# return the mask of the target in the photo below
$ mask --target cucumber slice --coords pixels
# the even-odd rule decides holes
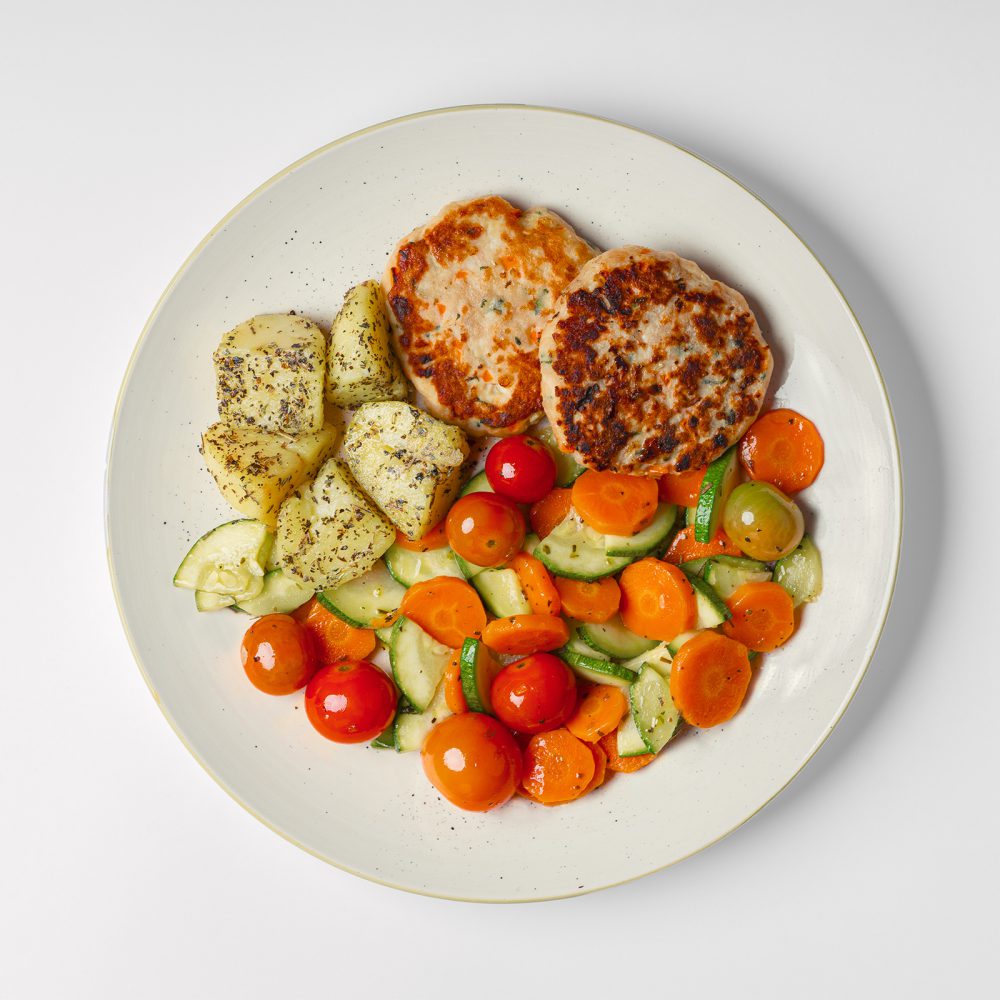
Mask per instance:
[[[579,629],[582,623],[569,620],[566,620],[569,628],[570,635],[566,645],[564,651],[570,652],[593,658],[611,659],[607,654],[595,649],[584,641],[579,635]]]
[[[420,712],[425,711],[431,703],[453,651],[438,643],[416,623],[402,615],[394,624],[389,645],[389,654],[393,676],[397,686],[409,703]]]
[[[393,629],[393,626],[389,626],[381,627],[374,630],[377,638],[387,649],[390,642]]]
[[[370,744],[373,748],[380,749],[394,749],[395,743],[394,739],[396,719],[398,716],[398,707],[397,714],[392,720],[383,732],[373,739]]]
[[[697,617],[695,625],[696,630],[715,628],[731,617],[731,613],[724,602],[713,589],[711,585],[701,578],[694,577],[689,579],[695,591],[697,607]]]
[[[680,567],[689,577],[696,576],[702,576],[706,565],[709,561],[707,557],[690,560],[679,565]]]
[[[631,687],[629,693],[630,713],[646,751],[655,754],[661,750],[677,731],[680,721],[680,715],[671,698],[668,682],[657,670],[647,665],[641,671],[638,679]]]
[[[195,592],[195,605],[198,612],[210,612],[219,610],[235,605],[236,599],[234,595],[225,595],[215,594],[199,590]]]
[[[489,568],[496,568],[494,567],[485,567],[468,562],[456,553],[455,558],[457,564],[464,578],[470,581],[485,570]]]
[[[507,617],[518,614],[531,614],[531,609],[516,572],[508,568],[487,568],[474,576],[471,581],[481,598],[486,608],[494,615],[499,618]]]
[[[492,707],[490,697],[490,688],[498,666],[492,654],[482,641],[468,637],[463,644],[460,655],[460,673],[463,692],[469,711],[492,714]]]
[[[411,752],[420,750],[427,735],[436,723],[452,714],[446,703],[443,684],[438,687],[430,704],[425,711],[418,713],[398,711],[394,724],[393,741],[396,752]]]
[[[489,483],[484,469],[471,477],[462,489],[459,496],[465,496],[474,492],[487,492],[491,493],[495,492]]]
[[[721,523],[723,511],[729,496],[739,479],[739,464],[737,458],[737,449],[735,445],[708,466],[702,484],[698,502],[694,510],[695,540],[706,543],[714,538]]]
[[[255,596],[263,587],[264,567],[270,552],[273,536],[262,522],[251,519],[240,519],[223,524],[211,530],[195,542],[176,571],[173,580],[175,586],[214,594]]]
[[[569,515],[544,539],[535,548],[533,553],[551,572],[567,578],[586,581],[595,580],[616,573],[632,561],[631,556],[608,556],[605,550],[604,536],[587,527],[575,512],[571,511]]]
[[[775,564],[774,573],[774,580],[784,588],[792,598],[795,606],[814,601],[821,595],[823,583],[822,561],[819,551],[809,535],[804,535],[798,547]]]
[[[672,504],[660,503],[652,521],[646,528],[631,536],[623,536],[609,535],[605,536],[605,549],[608,556],[628,556],[635,560],[655,552],[669,535],[676,519],[676,507]]]
[[[709,583],[720,598],[726,601],[742,585],[749,582],[761,582],[770,580],[772,575],[766,564],[746,558],[727,556],[717,556],[708,561],[703,573],[704,580]]]
[[[624,659],[635,657],[642,653],[652,649],[657,645],[657,641],[644,638],[628,630],[622,623],[619,614],[615,615],[605,623],[593,623],[581,622],[577,632],[581,640],[590,647],[613,658]]]
[[[391,575],[383,561],[378,561],[373,568],[360,577],[341,586],[323,591],[316,595],[318,602],[348,624],[356,628],[370,628],[375,621],[384,620],[385,615],[398,609],[407,589]]]
[[[556,487],[563,488],[569,487],[586,470],[571,455],[561,451],[556,443],[554,435],[550,427],[545,427],[537,432],[537,437],[547,445],[553,457],[556,468],[556,478],[555,483]]]
[[[630,710],[618,727],[617,734],[617,750],[620,757],[630,757],[648,754],[648,749]]]
[[[577,674],[587,680],[600,684],[609,684],[625,688],[629,686],[637,679],[637,675],[634,671],[612,661],[598,656],[588,656],[571,651],[565,646],[558,654],[571,668]]]
[[[459,564],[455,553],[448,547],[421,552],[415,552],[404,548],[395,543],[384,554],[385,565],[392,577],[404,587],[410,587],[416,583],[443,576],[463,578],[465,574]]]
[[[257,596],[248,599],[236,600],[235,609],[256,617],[272,614],[287,614],[306,603],[314,595],[314,588],[310,585],[301,583],[286,574],[280,569],[272,569],[263,576],[263,588]]]
[[[648,665],[663,675],[668,676],[671,670],[673,655],[669,647],[669,643],[663,642],[658,644],[652,649],[623,662],[622,665],[634,671],[639,674],[644,666]]]
[[[667,648],[672,657],[675,657],[682,646],[686,642],[695,635],[698,634],[698,631],[691,631],[682,633],[667,643]]]

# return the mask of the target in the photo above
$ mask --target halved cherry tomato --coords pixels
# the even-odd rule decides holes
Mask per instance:
[[[576,708],[576,686],[575,675],[561,659],[548,653],[538,653],[504,667],[494,679],[490,694],[491,702],[495,715],[515,732],[532,734],[559,728],[570,718]]]
[[[314,647],[309,635],[291,615],[273,614],[260,618],[245,633],[241,646],[241,662],[251,683],[264,693],[275,695],[289,694],[306,685],[317,666]]]
[[[524,515],[512,500],[494,493],[474,492],[462,497],[453,506],[446,517],[446,529],[448,540],[453,550],[464,559],[480,566],[494,566],[505,562],[521,549],[526,532]]]
[[[388,725],[395,713],[398,695],[392,680],[379,668],[365,660],[344,660],[319,669],[306,687],[305,698],[307,716],[318,732],[330,740],[340,743],[356,743],[369,741],[380,734]]]
[[[503,439],[494,444],[487,455],[485,470],[487,478],[494,491],[519,503],[533,503],[549,493],[555,484],[556,472],[555,462],[548,448],[535,438],[523,434]]]
[[[485,714],[468,712],[447,717],[437,724],[426,737],[421,752],[422,763],[428,779],[448,801],[460,808],[471,811],[487,811],[503,804],[511,798],[520,781],[522,766],[521,751],[509,730],[499,721]]]

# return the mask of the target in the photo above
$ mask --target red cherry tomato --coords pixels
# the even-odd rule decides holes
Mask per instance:
[[[511,798],[520,781],[522,766],[521,752],[511,733],[497,720],[485,714],[468,712],[448,717],[436,725],[425,739],[421,754],[424,770],[429,780],[447,800],[460,808],[471,811],[487,811],[503,804]]]
[[[391,679],[379,668],[365,660],[343,660],[319,669],[308,684],[305,694],[307,716],[318,732],[332,741],[340,743],[356,743],[368,741],[379,735],[388,725],[395,713],[397,701],[397,691]]]
[[[574,674],[562,660],[550,653],[537,653],[504,667],[494,679],[491,689],[491,702],[496,716],[515,732],[533,734],[560,728],[572,715],[576,706],[576,683]]]
[[[490,486],[498,493],[520,503],[534,503],[550,492],[555,485],[556,467],[552,454],[544,444],[531,436],[519,435],[502,439],[493,445],[487,456],[485,470]]]
[[[454,551],[465,560],[481,566],[494,566],[505,562],[520,550],[525,537],[526,527],[523,513],[511,500],[496,494],[484,492],[473,492],[459,499],[449,511],[446,521],[446,531],[449,543]]]
[[[241,646],[241,662],[251,683],[264,693],[275,695],[289,694],[306,685],[316,668],[314,648],[309,635],[290,615],[272,614],[258,619],[245,633]]]

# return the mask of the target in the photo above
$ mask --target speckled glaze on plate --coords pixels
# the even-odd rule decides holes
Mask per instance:
[[[888,610],[900,546],[901,494],[898,449],[885,389],[865,337],[830,276],[794,233],[762,202],[723,172],[662,139],[616,123],[564,111],[517,106],[481,106],[432,112],[388,122],[337,141],[287,168],[235,208],[191,254],[154,309],[129,365],[116,412],[108,461],[106,509],[109,561],[122,619],[139,666],[171,726],[216,781],[263,823],[315,855],[360,876],[414,892],[479,901],[519,901],[573,895],[633,879],[672,864],[715,842],[751,817],[798,773],[839,720],[870,660]],[[231,515],[197,455],[199,431],[216,418],[211,354],[223,332],[252,314],[293,309],[328,325],[349,285],[380,273],[395,242],[450,201],[495,191],[521,206],[546,205],[571,222],[583,236],[604,249],[630,243],[677,251],[746,295],[777,358],[771,397],[812,417],[826,438],[826,468],[803,498],[811,528],[824,556],[826,590],[821,601],[805,610],[801,630],[786,648],[764,658],[744,708],[732,722],[712,730],[687,732],[651,766],[567,807],[546,810],[520,800],[488,815],[461,813],[442,801],[424,778],[417,756],[335,746],[310,729],[299,696],[272,698],[255,692],[239,667],[237,648],[245,620],[229,613],[196,615],[190,593],[171,588],[171,576],[192,539]],[[864,573],[858,573],[857,552],[865,552]]]

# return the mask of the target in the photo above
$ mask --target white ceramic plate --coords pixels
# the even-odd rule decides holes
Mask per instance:
[[[144,676],[173,728],[210,774],[258,819],[317,856],[367,878],[416,892],[475,900],[528,900],[576,894],[629,880],[681,860],[731,832],[768,802],[804,765],[837,723],[869,662],[886,616],[898,559],[901,516],[899,458],[887,397],[868,343],[830,276],[792,231],[752,194],[713,166],[659,138],[611,122],[554,110],[509,106],[460,108],[399,119],[339,140],[292,165],[245,200],[210,233],[171,282],[145,327],[124,381],[112,435],[107,477],[107,533],[111,570],[125,627]],[[293,309],[328,324],[350,285],[379,273],[394,242],[451,200],[498,192],[521,206],[548,205],[603,249],[630,243],[675,250],[746,294],[775,353],[774,402],[796,407],[816,421],[826,440],[826,467],[803,499],[825,564],[826,589],[787,648],[766,657],[744,708],[730,724],[679,739],[655,764],[568,807],[545,810],[519,800],[486,816],[459,812],[440,799],[424,778],[417,756],[335,746],[309,727],[299,697],[263,697],[245,681],[236,650],[245,621],[229,614],[196,615],[191,593],[171,588],[171,576],[192,539],[231,515],[197,455],[199,432],[216,417],[211,355],[222,333],[251,314]]]

